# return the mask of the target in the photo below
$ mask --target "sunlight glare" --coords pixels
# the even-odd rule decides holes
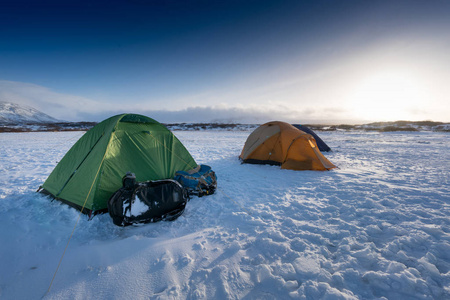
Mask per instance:
[[[353,91],[351,103],[351,110],[356,118],[366,121],[385,121],[408,120],[414,117],[412,112],[422,105],[424,93],[420,86],[418,81],[411,75],[405,72],[400,72],[386,71],[373,74],[362,79]]]

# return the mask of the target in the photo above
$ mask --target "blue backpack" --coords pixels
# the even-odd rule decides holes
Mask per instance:
[[[205,195],[209,195],[214,193],[217,187],[217,178],[214,171],[212,171],[211,167],[206,165],[199,165],[195,168],[187,171],[176,171],[174,179],[177,181],[188,191],[189,195],[196,195],[200,197]]]

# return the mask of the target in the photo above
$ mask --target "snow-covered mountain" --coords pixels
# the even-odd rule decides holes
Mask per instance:
[[[57,122],[60,121],[46,114],[31,107],[8,102],[0,101],[0,123],[9,124],[37,123],[48,123]]]

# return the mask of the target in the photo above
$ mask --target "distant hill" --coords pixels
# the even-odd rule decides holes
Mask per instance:
[[[0,101],[0,132],[17,132],[40,131],[86,131],[96,125],[96,122],[67,122],[58,120],[50,116],[31,107]],[[394,122],[379,122],[360,125],[330,125],[304,124],[316,131],[377,131],[382,132],[405,131],[427,131],[450,132],[450,124],[446,123],[429,121],[398,121]],[[206,130],[247,131],[256,129],[260,124],[199,123],[174,123],[170,124],[164,124],[168,129],[173,131],[182,130]]]
[[[17,125],[21,124],[40,123],[49,123],[60,122],[60,121],[46,114],[31,107],[8,102],[0,101],[0,123],[2,124]]]
[[[373,131],[384,132],[407,131],[427,131],[446,132],[450,132],[450,124],[448,123],[429,121],[395,121],[391,122],[377,122],[360,125],[348,125],[344,124],[340,125],[306,125],[314,130],[323,131],[330,131],[343,130],[348,131],[352,130],[361,131]]]

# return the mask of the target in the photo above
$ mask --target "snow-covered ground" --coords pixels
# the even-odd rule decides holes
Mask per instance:
[[[67,150],[81,136],[82,132],[36,133],[0,133],[0,299],[134,299],[450,299],[450,137],[449,133],[418,132],[404,133],[323,132],[318,134],[335,151],[324,155],[340,168],[325,172],[282,170],[274,166],[240,164],[237,158],[250,131],[178,131],[174,132],[198,162],[212,166],[218,176],[219,191],[211,196],[191,199],[183,216],[172,222],[163,222],[123,228],[114,225],[108,214],[98,216],[89,222],[84,215],[80,218],[61,263],[61,258],[79,216],[78,211],[35,192]],[[52,281],[59,262],[61,266]]]

